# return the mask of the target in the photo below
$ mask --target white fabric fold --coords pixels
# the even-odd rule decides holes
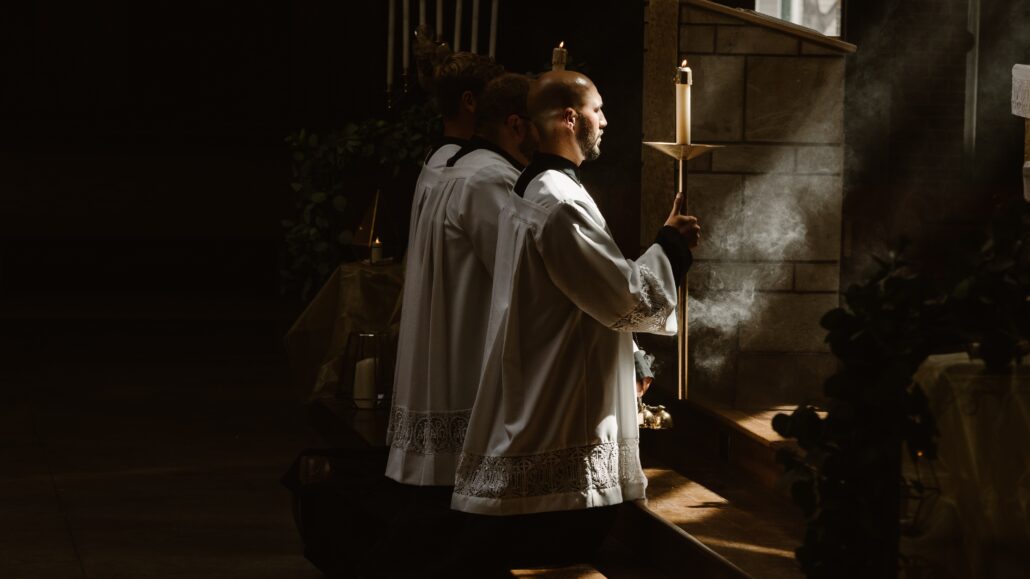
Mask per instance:
[[[461,157],[453,166],[442,169],[436,186],[416,200],[407,260],[390,425],[387,436],[390,449],[386,475],[399,482],[416,485],[453,485],[455,469],[477,388],[489,315],[498,213],[508,201],[519,171],[500,155],[487,149],[477,149]]]

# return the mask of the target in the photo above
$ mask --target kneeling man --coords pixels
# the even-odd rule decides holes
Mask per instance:
[[[397,482],[421,486],[451,486],[454,482],[456,458],[461,450],[469,416],[477,391],[489,312],[499,212],[510,200],[513,186],[537,145],[525,112],[530,80],[522,75],[505,73],[488,83],[476,105],[476,136],[449,160],[435,187],[423,200],[409,245],[392,410],[388,438],[390,450],[386,475]]]
[[[599,92],[583,74],[562,71],[543,74],[530,92],[528,110],[540,136],[540,150],[514,186],[518,197],[500,215],[490,329],[481,382],[458,467],[451,508],[486,515],[515,515],[598,508],[644,497],[646,479],[639,463],[632,332],[675,334],[677,289],[692,261],[691,250],[701,234],[695,218],[679,214],[680,195],[653,245],[636,261],[623,257],[593,199],[580,182],[579,164],[597,157],[606,123]]]

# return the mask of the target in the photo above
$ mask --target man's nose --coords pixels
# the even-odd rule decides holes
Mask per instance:
[[[605,129],[608,123],[604,114],[602,110],[600,113],[599,124],[600,129]]]

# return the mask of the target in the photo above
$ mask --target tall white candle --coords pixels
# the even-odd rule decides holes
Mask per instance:
[[[358,361],[355,366],[354,387],[353,396],[355,405],[360,408],[374,408],[376,403],[376,359],[370,357]]]
[[[435,22],[436,32],[436,42],[442,42],[443,32],[444,4],[444,0],[437,0],[436,7],[436,18]]]
[[[462,18],[462,12],[463,0],[456,0],[455,11],[455,25],[454,36],[453,51],[456,52],[460,51],[461,30]]]
[[[691,99],[692,71],[687,65],[687,61],[686,58],[676,70],[676,143],[681,144],[691,144]]]
[[[471,31],[471,52],[476,53],[478,52],[478,34],[479,14],[480,0],[472,0],[472,13],[471,22],[472,26]]]
[[[496,47],[496,39],[498,19],[499,0],[492,0],[490,26],[490,32],[488,53],[491,58],[495,57]]]
[[[388,91],[392,88],[394,73],[393,69],[394,65],[395,30],[396,8],[396,0],[389,0],[388,11],[387,57],[386,82]]]
[[[426,0],[419,0],[419,26],[425,26],[427,21],[426,16]]]
[[[402,44],[402,68],[403,74],[407,75],[410,62],[410,40],[411,36],[410,15],[410,4],[409,0],[402,0],[403,5],[402,12],[402,33],[403,37]]]

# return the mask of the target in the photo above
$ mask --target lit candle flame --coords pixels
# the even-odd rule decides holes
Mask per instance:
[[[561,41],[559,44],[559,48],[563,48],[564,46],[564,41]]]
[[[687,59],[684,59],[681,64],[680,66],[681,68],[686,67],[688,63]]]

